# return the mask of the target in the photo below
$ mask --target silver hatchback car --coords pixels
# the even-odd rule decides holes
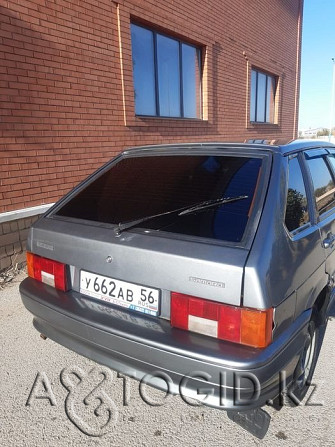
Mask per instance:
[[[267,414],[259,408],[268,403],[278,407],[283,405],[281,397],[285,391],[294,404],[299,404],[308,390],[316,363],[334,293],[335,251],[335,147],[329,143],[301,140],[285,145],[207,143],[142,147],[125,151],[92,175],[52,207],[31,229],[27,249],[28,278],[21,283],[20,290],[24,305],[34,316],[34,326],[40,333],[73,350],[113,369],[141,380],[150,376],[149,384],[175,394],[200,399],[204,404],[227,410],[231,418],[258,436],[263,437],[268,425]]]

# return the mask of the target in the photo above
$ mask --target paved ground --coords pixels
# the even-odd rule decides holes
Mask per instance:
[[[314,381],[317,386],[310,403],[299,408],[286,407],[279,412],[269,409],[272,419],[268,434],[261,442],[230,421],[224,412],[204,407],[192,407],[185,404],[177,395],[164,401],[164,393],[147,389],[147,399],[165,404],[156,407],[150,406],[141,399],[136,381],[130,381],[127,397],[129,401],[127,407],[123,403],[123,380],[116,377],[115,373],[104,381],[105,402],[110,402],[112,421],[105,430],[91,422],[85,425],[86,409],[80,407],[85,387],[96,380],[99,372],[105,369],[65,349],[49,340],[43,341],[31,324],[31,316],[22,305],[18,292],[18,283],[23,278],[23,274],[13,283],[0,292],[0,351],[1,355],[0,372],[0,446],[40,446],[46,444],[54,446],[100,445],[105,446],[146,446],[150,445],[165,446],[219,446],[252,445],[291,446],[296,445],[333,446],[335,442],[335,377],[334,373],[335,361],[334,351],[335,321],[329,322]],[[102,437],[88,436],[76,427],[70,418],[85,431],[97,432],[106,431]],[[60,375],[64,368],[62,379],[70,392],[61,384]],[[102,408],[101,418],[92,418],[101,421],[106,413]],[[80,382],[81,387],[70,387]],[[77,371],[77,378],[70,372]],[[91,373],[93,367],[98,368]],[[79,413],[80,421],[76,420]]]

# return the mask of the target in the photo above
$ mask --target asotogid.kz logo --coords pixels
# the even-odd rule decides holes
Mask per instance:
[[[129,406],[131,398],[131,391],[130,382],[133,378],[138,379],[136,372],[129,371],[126,375],[113,373],[109,368],[99,365],[87,371],[77,366],[63,368],[59,376],[60,382],[67,392],[64,404],[65,413],[70,421],[80,430],[88,436],[102,436],[112,429],[118,421],[119,413],[116,402],[112,397],[113,386],[122,387],[122,395],[121,406]],[[138,393],[140,397],[148,406],[155,407],[164,405],[172,395],[179,394],[181,398],[189,406],[209,405],[225,410],[233,405],[239,408],[247,407],[258,400],[261,390],[260,382],[256,376],[249,372],[234,372],[227,377],[227,372],[221,372],[215,382],[209,373],[201,371],[195,371],[184,376],[177,386],[169,375],[161,371],[154,371],[153,373],[145,375],[138,381]],[[43,399],[48,401],[51,406],[57,406],[57,399],[50,381],[45,372],[38,372],[31,389],[26,403],[27,407],[36,406],[38,400]],[[287,403],[302,405],[293,394],[287,391],[285,371],[281,371],[279,379],[279,404],[283,406]],[[317,387],[313,384],[311,393],[304,405],[320,406],[324,403],[313,402],[312,397]],[[159,398],[154,399],[148,392],[148,387],[160,388],[164,392],[159,394]]]

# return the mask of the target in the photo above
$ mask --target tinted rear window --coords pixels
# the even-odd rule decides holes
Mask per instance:
[[[297,230],[309,222],[309,215],[308,208],[306,191],[303,177],[299,162],[297,157],[290,159],[289,162],[289,178],[287,198],[285,222],[287,229],[291,232]]]
[[[242,239],[253,203],[253,198],[262,161],[260,158],[235,157],[231,156],[152,156],[124,158],[91,183],[57,211],[56,215],[114,224],[130,221],[196,204],[200,202],[225,197],[249,196],[247,198],[204,210],[193,214],[182,216],[175,214],[154,219],[141,223],[138,227],[182,234],[237,242]]]
[[[333,178],[326,160],[327,160],[327,152],[323,150],[317,151],[308,151],[305,155],[309,169],[311,174],[314,187],[314,191],[317,208],[320,215],[334,208],[335,204],[334,191],[335,193],[335,186]]]

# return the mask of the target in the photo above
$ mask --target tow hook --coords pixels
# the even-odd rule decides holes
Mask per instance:
[[[40,337],[44,340],[47,340],[47,338],[44,334],[40,333]]]

